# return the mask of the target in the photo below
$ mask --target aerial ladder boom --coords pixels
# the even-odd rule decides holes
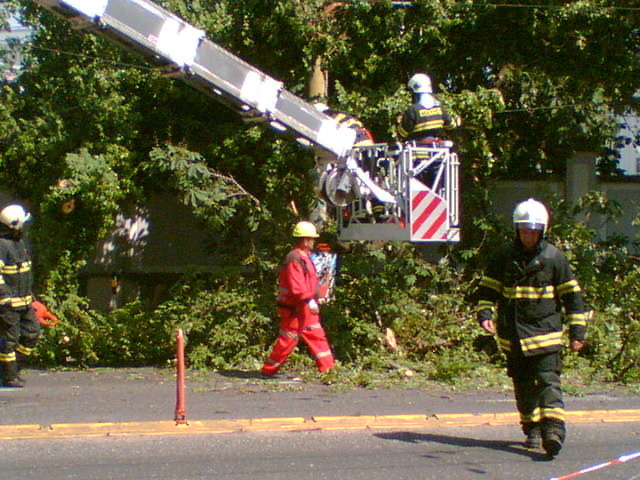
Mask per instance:
[[[411,145],[398,145],[396,149],[380,143],[377,149],[354,147],[356,131],[338,122],[299,97],[286,90],[282,83],[249,64],[207,38],[205,33],[149,0],[33,0],[39,4],[68,20],[74,28],[102,36],[130,51],[137,53],[156,65],[166,75],[181,79],[233,108],[244,118],[264,120],[277,131],[292,134],[300,143],[317,149],[324,169],[322,193],[336,209],[342,237],[363,240],[392,239],[415,241],[458,241],[457,200],[449,202],[445,196],[433,191],[446,220],[435,236],[411,234],[411,184],[415,186],[421,183],[417,178],[421,167],[411,165]],[[457,160],[452,152],[440,150],[431,154],[442,156],[439,165],[445,165],[443,183],[448,189],[451,182],[450,173],[453,164],[457,182]],[[372,202],[383,208],[385,221],[396,226],[393,235],[379,233],[389,229],[388,225],[382,228],[371,206]],[[352,219],[356,228],[348,229]]]
[[[281,82],[267,75],[205,37],[205,33],[152,2],[147,0],[34,0],[38,3],[67,19],[75,28],[92,32],[107,38],[129,50],[139,54],[162,67],[166,72],[183,79],[223,102],[237,106],[241,114],[263,116],[277,130],[283,131],[289,128],[313,144],[341,158],[347,155],[352,148],[355,138],[353,130],[341,125],[300,98],[285,90]]]

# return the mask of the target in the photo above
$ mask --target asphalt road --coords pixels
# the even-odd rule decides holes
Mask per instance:
[[[364,415],[470,413],[496,413],[513,411],[515,405],[512,391],[487,389],[467,390],[437,385],[419,388],[343,388],[339,385],[324,385],[318,382],[313,383],[265,380],[254,372],[233,371],[200,375],[190,372],[186,374],[185,405],[188,418],[200,420],[326,415]],[[143,368],[56,370],[27,370],[23,374],[28,383],[24,389],[0,389],[0,425],[31,423],[114,422],[173,420],[175,411],[177,386],[175,372],[168,369]],[[640,408],[640,397],[627,389],[616,389],[609,385],[582,396],[565,395],[566,410],[616,410]]]
[[[525,451],[511,392],[486,389],[468,391],[439,386],[384,389],[344,388],[316,383],[265,380],[251,372],[228,372],[206,375],[187,374],[185,394],[185,423],[176,422],[177,387],[174,371],[146,368],[142,369],[99,369],[80,371],[27,371],[25,389],[0,389],[0,480],[61,479],[280,479],[389,479],[549,479],[568,475],[640,450],[640,397],[629,390],[608,387],[583,396],[565,396],[569,438],[559,457],[550,462],[541,451]],[[633,459],[585,474],[585,478],[636,479],[640,461]]]
[[[549,461],[541,451],[527,451],[520,445],[521,435],[517,426],[437,427],[430,429],[402,429],[319,431],[276,431],[178,436],[172,435],[51,439],[0,441],[0,480],[91,480],[98,479],[121,480],[144,479],[176,480],[229,479],[246,480],[278,480],[303,478],[307,480],[386,480],[445,479],[468,480],[547,480],[569,475],[616,458],[623,454],[640,450],[638,423],[612,423],[608,424],[578,424],[570,427],[568,441],[558,457]],[[639,478],[640,458],[626,463],[613,464],[580,477],[586,479],[630,480]]]

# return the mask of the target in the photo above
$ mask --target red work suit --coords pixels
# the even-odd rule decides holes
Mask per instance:
[[[311,300],[317,300],[318,290],[318,279],[315,267],[308,254],[299,248],[294,248],[286,257],[280,269],[278,285],[277,304],[280,321],[279,334],[269,357],[265,362],[261,370],[263,374],[272,375],[276,373],[302,338],[310,349],[319,371],[323,372],[331,368],[335,365],[334,359],[323,328],[320,323],[320,317],[318,313],[312,313],[307,302]]]

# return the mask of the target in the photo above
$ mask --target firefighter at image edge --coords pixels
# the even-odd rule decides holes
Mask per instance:
[[[40,323],[33,307],[32,278],[31,259],[22,237],[24,224],[32,217],[19,205],[10,205],[0,210],[0,338],[2,342],[0,349],[0,359],[2,378],[2,385],[6,387],[19,388],[25,385],[19,374],[20,363],[30,356],[40,337]]]
[[[323,328],[320,322],[319,305],[325,300],[320,295],[319,281],[315,267],[310,257],[316,240],[319,236],[315,227],[311,222],[301,221],[296,224],[293,230],[295,245],[285,258],[279,272],[278,289],[276,301],[278,313],[280,317],[279,334],[269,357],[265,362],[261,370],[265,376],[274,376],[297,345],[300,338],[305,341],[316,363],[317,368],[321,373],[335,367],[334,358]]]
[[[481,279],[476,294],[478,321],[485,332],[497,335],[499,344],[507,357],[507,372],[512,380],[521,427],[526,437],[524,443],[527,448],[533,449],[543,447],[549,457],[557,456],[562,447],[566,434],[561,383],[561,350],[563,346],[563,317],[568,324],[571,351],[582,350],[586,329],[586,319],[582,291],[572,272],[567,260],[560,250],[543,239],[550,219],[548,211],[541,202],[531,198],[518,204],[513,213],[513,223],[516,235],[514,241],[497,250],[487,265],[485,274]]]

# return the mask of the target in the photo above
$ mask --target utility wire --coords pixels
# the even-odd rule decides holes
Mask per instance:
[[[576,103],[552,106],[526,107],[509,109],[505,109],[496,113],[513,113],[528,112],[544,110],[557,110],[566,108],[570,108],[583,107],[588,105],[592,105],[604,107],[606,104],[595,104],[592,102],[585,103]]]
[[[574,6],[570,1],[566,3],[561,5],[522,4],[515,4],[495,3],[479,4],[473,3],[468,6],[481,8],[484,7],[507,8],[528,8],[539,9],[556,10]],[[640,11],[640,7],[630,7],[613,5],[609,6],[603,5],[580,5],[581,8],[596,10],[613,10],[636,11]]]
[[[558,10],[574,6],[572,2],[566,2],[566,3],[559,5],[529,4],[519,3],[508,4],[510,3],[479,3],[457,4],[450,8],[523,8],[547,10]],[[633,11],[640,11],[640,7],[623,6],[615,5],[580,5],[581,8],[596,10],[610,10]],[[415,6],[414,2],[408,1],[402,2],[392,2],[392,5],[397,8],[411,8]]]

